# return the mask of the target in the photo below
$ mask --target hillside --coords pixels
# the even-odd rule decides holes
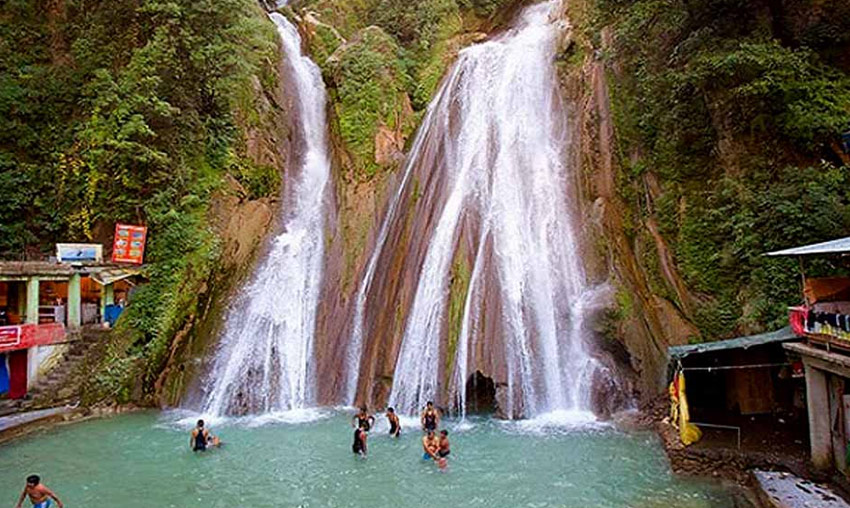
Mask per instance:
[[[766,251],[850,234],[850,159],[840,146],[840,134],[850,128],[850,6],[840,0],[577,0],[566,3],[561,16],[573,29],[557,64],[570,107],[575,143],[568,162],[580,166],[587,266],[593,282],[609,282],[614,289],[609,308],[598,317],[599,350],[643,395],[653,395],[662,378],[667,345],[732,337],[783,327],[787,305],[799,301],[798,263],[761,257]],[[118,331],[103,370],[89,387],[89,397],[174,404],[185,386],[183,365],[206,349],[234,284],[248,273],[258,245],[273,226],[279,190],[286,185],[293,146],[291,104],[274,28],[254,0],[53,0],[43,5],[11,0],[0,15],[0,185],[0,259],[42,258],[60,241],[108,242],[115,221],[146,223],[150,229],[146,271],[151,282],[138,293]],[[411,140],[440,81],[460,49],[500,32],[524,0],[302,0],[280,10],[295,22],[327,85],[334,175],[334,224],[327,233],[329,258],[326,277],[334,281],[319,311],[318,348],[337,348],[347,328],[339,308],[347,309]],[[455,264],[451,302],[459,302],[469,274]],[[822,261],[805,266],[811,275],[844,269]],[[449,333],[457,334],[458,316],[452,314]]]

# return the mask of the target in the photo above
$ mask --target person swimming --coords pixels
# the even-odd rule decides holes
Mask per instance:
[[[395,413],[394,408],[388,407],[386,415],[390,425],[389,435],[393,437],[399,437],[400,435],[401,427],[400,422],[398,417]]]
[[[424,410],[421,416],[421,423],[424,431],[435,431],[439,424],[440,417],[438,411],[434,407],[432,401],[428,401]]]
[[[16,505],[16,508],[21,508],[24,499],[28,496],[34,508],[50,508],[52,500],[56,502],[58,508],[63,508],[63,504],[59,499],[52,491],[42,484],[38,475],[29,475],[26,480],[26,484],[22,492]]]
[[[352,426],[356,428],[361,428],[365,422],[366,427],[365,428],[368,432],[374,424],[375,420],[374,416],[369,414],[365,405],[360,407],[359,413],[355,415],[352,419]]]
[[[422,439],[423,449],[423,460],[433,459],[438,462],[439,458],[437,454],[439,448],[439,441],[433,430],[428,430],[426,434]]]
[[[364,421],[360,423],[359,427],[355,429],[354,436],[354,441],[352,445],[352,449],[353,453],[362,457],[366,457],[367,453],[368,423]]]

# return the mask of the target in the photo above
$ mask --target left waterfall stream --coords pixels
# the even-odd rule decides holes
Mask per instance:
[[[319,67],[301,52],[301,37],[295,27],[279,13],[271,13],[270,18],[275,23],[281,40],[283,59],[292,84],[297,122],[295,126],[301,147],[293,180],[285,185],[278,235],[270,239],[253,274],[239,291],[229,311],[210,367],[199,380],[202,399],[199,409],[205,414],[213,416],[256,414],[294,410],[309,406],[314,401],[315,371],[313,350],[318,305],[323,275],[325,247],[324,238],[330,165],[326,129],[326,92]]]

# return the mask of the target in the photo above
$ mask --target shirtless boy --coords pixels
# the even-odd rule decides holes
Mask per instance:
[[[423,459],[428,459],[439,460],[438,452],[439,448],[439,440],[433,430],[428,430],[426,435],[422,437],[423,451]]]
[[[34,508],[50,508],[51,504],[51,499],[55,501],[58,508],[63,508],[63,504],[53,492],[41,483],[39,475],[32,475],[27,477],[26,481],[26,485],[17,502],[16,508],[21,508],[23,502],[26,496],[28,496]]]
[[[450,453],[450,443],[448,437],[448,430],[440,430],[439,449],[437,455],[441,458],[447,457]]]

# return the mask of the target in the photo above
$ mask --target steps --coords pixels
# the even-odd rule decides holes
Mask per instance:
[[[0,416],[71,403],[78,397],[80,384],[83,376],[89,375],[85,370],[85,361],[92,347],[100,343],[107,341],[110,330],[97,327],[90,328],[86,327],[70,336],[69,347],[57,365],[44,376],[29,391],[26,399],[16,400],[0,400]]]

